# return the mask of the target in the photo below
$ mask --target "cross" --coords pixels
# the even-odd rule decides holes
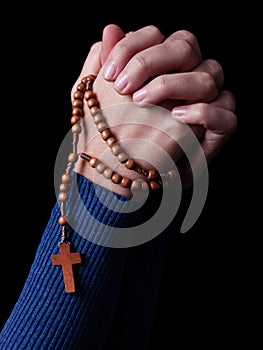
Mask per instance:
[[[81,256],[79,252],[74,253],[70,253],[70,243],[60,243],[59,246],[60,254],[53,254],[52,257],[52,265],[61,265],[62,267],[63,277],[64,279],[65,289],[67,293],[73,293],[75,292],[75,288],[73,272],[72,265],[75,264],[80,264],[81,262]]]

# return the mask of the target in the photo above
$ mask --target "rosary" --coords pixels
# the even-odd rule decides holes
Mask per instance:
[[[58,244],[60,253],[52,255],[52,265],[61,265],[66,293],[75,293],[75,286],[72,265],[81,263],[81,254],[78,252],[70,252],[70,243],[67,239],[66,229],[68,222],[65,212],[69,188],[72,178],[71,172],[75,164],[80,157],[88,162],[88,164],[107,179],[125,188],[129,188],[133,194],[136,191],[159,191],[163,186],[167,186],[172,182],[176,175],[175,169],[171,169],[166,174],[161,174],[155,169],[146,170],[139,166],[134,159],[130,158],[120,145],[108,126],[93,89],[93,82],[97,79],[95,75],[91,74],[81,79],[73,96],[71,123],[72,127],[73,147],[72,151],[68,156],[68,163],[65,172],[61,178],[61,183],[59,189],[58,201],[60,202],[60,216],[58,220],[61,230],[61,242]],[[136,172],[144,177],[132,180],[119,174],[95,157],[85,153],[78,153],[77,147],[81,130],[81,121],[84,116],[83,106],[85,100],[97,129],[102,138],[110,149],[112,154],[117,157],[118,161],[122,164],[129,170]]]

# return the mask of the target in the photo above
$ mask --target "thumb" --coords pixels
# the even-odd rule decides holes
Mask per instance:
[[[122,29],[118,26],[114,24],[109,24],[104,28],[102,36],[102,43],[101,62],[102,66],[105,62],[110,52],[117,42],[122,39],[125,35]]]

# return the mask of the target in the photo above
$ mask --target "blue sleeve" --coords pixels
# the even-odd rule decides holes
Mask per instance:
[[[65,293],[61,267],[51,265],[51,255],[58,253],[58,244],[60,240],[61,228],[57,221],[60,214],[58,202],[55,204],[46,227],[41,238],[35,257],[21,293],[0,334],[0,350],[40,349],[61,350],[74,350],[85,349],[89,350],[109,349],[110,344],[116,342],[116,349],[129,349],[125,333],[120,334],[118,330],[123,329],[128,331],[127,336],[135,337],[134,342],[130,342],[130,347],[138,341],[141,346],[148,341],[151,325],[136,335],[137,329],[133,326],[139,327],[152,319],[158,295],[163,263],[166,254],[167,238],[160,237],[138,247],[124,248],[114,246],[114,229],[136,224],[144,214],[129,215],[128,209],[128,201],[99,186],[95,185],[78,174],[73,181],[78,189],[78,194],[71,193],[71,197],[69,209],[72,216],[69,237],[72,246],[72,250],[81,252],[82,258],[82,264],[74,266],[76,293]],[[119,333],[120,340],[113,340],[111,336],[118,337]],[[135,345],[134,349],[140,349],[139,345]],[[124,286],[127,281],[128,290]],[[126,328],[123,322],[127,322]],[[131,316],[129,321],[129,312]]]

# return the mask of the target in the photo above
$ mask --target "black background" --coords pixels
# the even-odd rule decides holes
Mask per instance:
[[[72,3],[55,10],[50,6],[17,7],[15,12],[8,10],[2,12],[6,24],[3,29],[2,82],[2,187],[1,286],[0,320],[2,325],[8,316],[21,290],[34,256],[35,251],[55,200],[54,179],[54,164],[59,146],[70,126],[70,91],[81,69],[91,44],[101,39],[102,28],[107,24],[115,23],[121,26],[125,32],[150,24],[156,25],[167,35],[179,29],[191,30],[198,39],[204,58],[214,58],[222,64],[225,74],[225,87],[234,93],[237,105],[238,127],[229,141],[211,163],[209,169],[209,192],[205,207],[198,221],[187,234],[175,238],[168,260],[159,302],[152,348],[167,348],[171,340],[174,348],[180,344],[188,345],[194,341],[196,345],[224,345],[226,341],[233,345],[236,341],[251,342],[248,329],[251,324],[251,299],[247,287],[253,290],[254,283],[251,273],[251,242],[255,237],[249,212],[253,205],[250,195],[256,185],[250,178],[253,167],[252,126],[251,117],[256,118],[250,109],[255,98],[254,90],[248,80],[257,67],[251,63],[255,48],[253,39],[256,32],[250,10],[239,5],[237,9],[221,2],[204,5],[176,4],[162,2],[143,9],[137,4],[109,5]]]

